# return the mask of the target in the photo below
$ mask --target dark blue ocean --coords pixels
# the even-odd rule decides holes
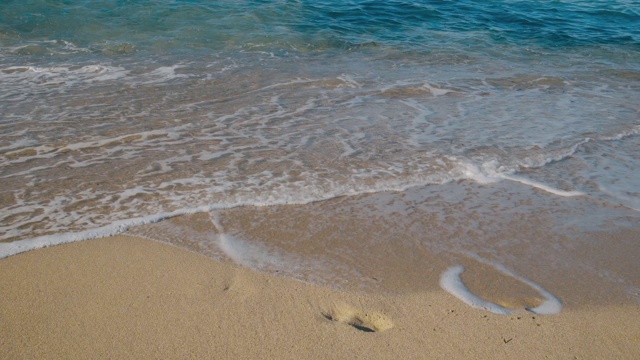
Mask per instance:
[[[430,253],[488,260],[548,278],[562,267],[569,248],[598,244],[598,233],[622,235],[626,254],[638,254],[640,183],[640,1],[216,1],[0,0],[0,237],[5,255],[44,245],[128,232],[170,242],[258,269],[297,269],[289,275],[341,268],[346,274],[365,273],[365,262],[392,253],[415,254],[417,244]],[[591,267],[589,260],[573,258],[572,269],[587,269],[637,295],[639,268],[617,272]],[[352,263],[330,251],[313,255],[300,250],[321,238],[331,240]],[[206,216],[186,227],[171,219],[186,214]],[[383,252],[361,251],[362,244],[387,244]],[[307,279],[329,281],[332,272]],[[194,225],[204,220],[211,232]],[[546,258],[544,265],[530,260]]]

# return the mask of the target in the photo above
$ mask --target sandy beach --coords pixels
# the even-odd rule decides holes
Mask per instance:
[[[347,292],[263,274],[157,242],[129,236],[118,236],[35,250],[0,260],[0,357],[4,359],[109,358],[213,358],[217,359],[270,358],[287,359],[372,358],[449,359],[491,358],[496,359],[640,359],[640,307],[631,305],[565,307],[559,315],[542,316],[523,311],[512,315],[498,315],[469,307],[443,290],[396,294],[379,294]]]
[[[640,40],[638,1],[227,1],[33,1],[2,1],[0,13],[0,359],[640,359]]]

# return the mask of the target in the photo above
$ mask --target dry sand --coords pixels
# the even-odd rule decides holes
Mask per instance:
[[[540,316],[525,312],[503,316],[471,308],[442,290],[391,295],[378,295],[343,292],[262,274],[160,243],[133,237],[119,236],[37,250],[0,260],[0,359],[148,358],[259,359],[401,358],[406,359],[640,359],[640,307],[635,305],[566,307],[560,315]]]

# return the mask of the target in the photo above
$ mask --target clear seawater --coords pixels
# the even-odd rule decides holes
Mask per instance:
[[[183,213],[293,204],[315,204],[338,199],[360,199],[366,195],[415,197],[416,188],[438,196],[442,203],[422,202],[422,210],[444,211],[444,205],[465,203],[462,214],[473,214],[477,202],[486,218],[497,219],[516,212],[524,217],[553,209],[561,222],[591,232],[605,224],[638,232],[640,202],[640,1],[468,1],[216,1],[0,0],[0,241],[13,242],[54,234],[76,239],[129,230],[131,226]],[[407,207],[385,229],[410,228],[404,222],[415,209]],[[364,218],[371,204],[360,204],[351,216]],[[456,234],[446,233],[449,240],[438,247],[454,246]],[[451,190],[460,184],[471,186],[474,190]],[[477,220],[457,226],[475,228]],[[457,200],[450,194],[467,191]]]

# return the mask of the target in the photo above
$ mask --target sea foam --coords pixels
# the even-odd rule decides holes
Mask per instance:
[[[468,305],[472,307],[489,311],[496,314],[510,314],[516,311],[515,309],[509,309],[481,298],[476,295],[467,288],[461,278],[464,271],[464,266],[456,265],[450,267],[441,274],[440,281],[440,285],[442,288]],[[559,314],[563,306],[561,300],[543,288],[543,287],[531,280],[516,274],[500,264],[493,263],[473,255],[475,259],[493,267],[497,270],[529,286],[538,292],[545,300],[539,306],[532,308],[525,308],[525,310],[536,314],[544,315]]]

